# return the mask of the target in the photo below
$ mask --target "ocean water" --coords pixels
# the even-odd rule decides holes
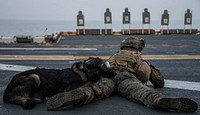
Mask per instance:
[[[0,20],[0,36],[5,36],[24,35],[35,35],[33,36],[42,35],[50,35],[53,33],[66,31],[75,32],[77,28],[76,21],[72,21],[44,20]],[[121,31],[121,29],[129,27],[129,25],[124,25],[123,26],[122,21],[113,21],[112,25],[105,25],[103,21],[85,21],[85,28],[95,28],[102,29],[106,27],[107,28],[112,28],[114,32],[115,31]],[[148,26],[150,26],[151,29],[155,29],[157,31],[161,29],[162,28],[160,20],[151,20],[151,25],[142,25],[142,21],[132,21],[130,25],[130,27],[130,28],[135,29],[140,29],[144,26],[144,28],[148,28]],[[169,22],[169,29],[183,29],[184,27],[184,23],[183,20],[173,20]],[[195,29],[200,29],[200,20],[193,20],[192,28]],[[188,24],[185,28],[189,29],[190,27]],[[168,28],[166,27],[168,26],[163,26],[164,29]]]

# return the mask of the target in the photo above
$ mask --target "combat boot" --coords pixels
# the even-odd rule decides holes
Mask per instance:
[[[189,113],[190,112],[195,112],[197,110],[198,106],[196,102],[190,99],[186,98],[178,98],[164,97],[165,98],[160,98],[157,102],[157,107],[164,110],[171,111],[187,112]]]
[[[61,93],[59,93],[49,98],[47,102],[47,109],[50,110],[54,110],[58,109],[62,107],[72,106],[77,104],[84,98],[84,94],[78,90],[72,90],[67,92]]]

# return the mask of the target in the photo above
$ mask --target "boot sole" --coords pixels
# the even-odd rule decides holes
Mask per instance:
[[[62,107],[67,106],[73,105],[73,102],[81,99],[83,96],[81,93],[76,90],[72,90],[72,91],[61,93],[55,95],[49,98],[47,102],[47,109],[50,110],[55,110]]]
[[[163,98],[159,100],[158,105],[160,108],[167,110],[178,110],[182,112],[194,112],[196,111],[198,107],[197,103],[190,99],[186,98]]]

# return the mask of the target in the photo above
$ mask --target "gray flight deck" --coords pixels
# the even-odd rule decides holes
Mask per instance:
[[[6,44],[0,43],[0,115],[49,115],[53,114],[76,115],[105,115],[152,115],[187,114],[185,113],[177,113],[151,109],[137,103],[129,101],[129,100],[119,96],[120,95],[114,95],[108,98],[102,100],[94,101],[89,104],[75,108],[63,109],[59,111],[48,111],[45,102],[37,105],[34,109],[30,110],[25,110],[21,107],[17,105],[5,104],[2,99],[4,90],[11,79],[13,75],[14,75],[20,72],[13,67],[23,66],[26,67],[36,67],[55,68],[62,69],[60,68],[70,67],[71,64],[77,61],[82,60],[90,56],[98,56],[102,57],[106,59],[118,50],[120,42],[127,36],[123,35],[115,35],[117,36],[110,35],[106,36],[66,36],[61,39],[59,43],[51,45],[20,43],[22,44]],[[142,53],[144,58],[156,67],[159,68],[165,77],[166,81],[166,88],[155,89],[158,91],[170,96],[178,96],[190,98],[196,101],[200,106],[200,39],[200,35],[139,35],[138,37],[144,38],[146,42],[146,46]],[[189,115],[200,115],[200,107],[198,110],[194,113],[189,113]],[[65,60],[66,56],[70,57]],[[50,56],[52,58],[45,58]],[[28,58],[22,58],[24,57],[30,57]]]

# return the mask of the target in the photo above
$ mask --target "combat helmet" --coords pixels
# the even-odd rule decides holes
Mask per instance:
[[[145,46],[145,42],[144,39],[139,38],[135,37],[128,37],[126,38],[121,42],[120,49],[123,49],[125,47],[134,48],[140,51],[142,51]]]

